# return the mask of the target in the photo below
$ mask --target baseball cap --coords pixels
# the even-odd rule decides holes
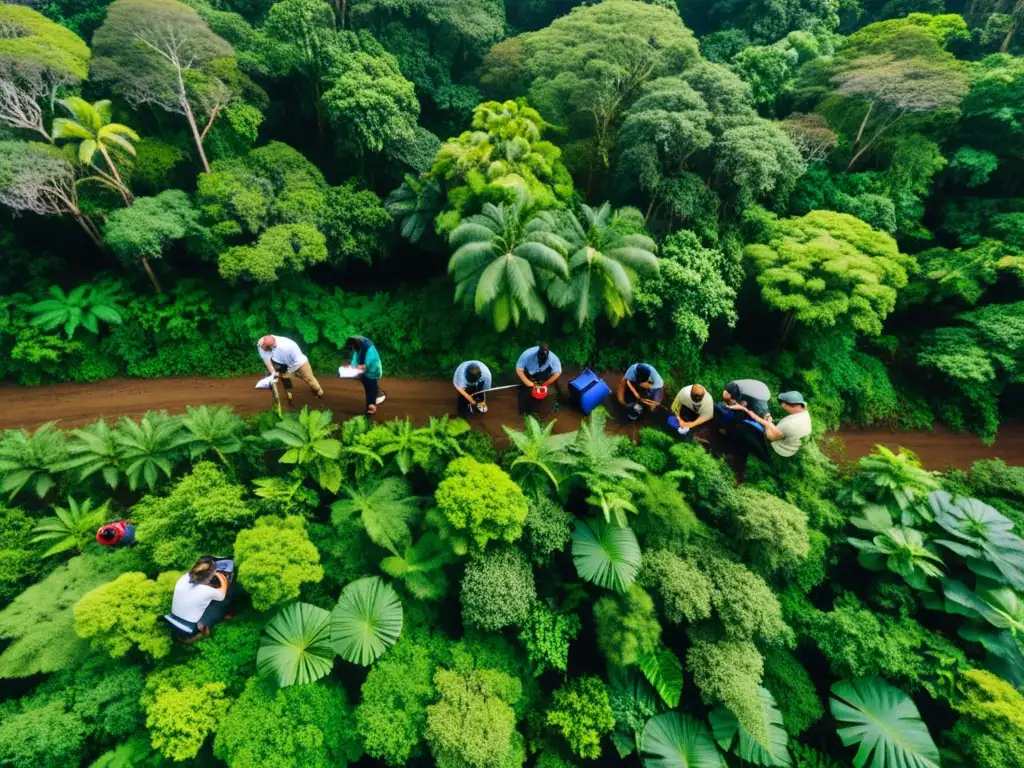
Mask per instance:
[[[807,404],[800,392],[796,391],[788,391],[779,394],[778,399],[781,402],[793,405],[802,405],[806,406]]]

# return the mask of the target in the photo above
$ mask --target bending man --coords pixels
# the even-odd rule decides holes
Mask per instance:
[[[620,405],[625,409],[627,417],[631,420],[636,420],[642,415],[645,407],[648,411],[654,411],[664,399],[664,384],[660,375],[654,367],[644,363],[635,363],[629,367],[619,382],[617,390],[617,398]]]
[[[560,376],[562,370],[560,361],[556,355],[552,353],[546,344],[542,344],[524,350],[516,364],[516,373],[522,384],[518,392],[518,406],[520,415],[525,414],[530,409],[531,391],[539,387],[549,387],[555,383]]]
[[[303,354],[297,343],[290,339],[282,336],[267,335],[261,338],[258,343],[259,353],[271,375],[282,380],[289,404],[293,402],[292,383],[291,378],[295,375],[307,383],[318,399],[323,397],[323,390],[313,373],[307,357]]]
[[[470,360],[459,365],[454,374],[453,384],[458,394],[456,405],[457,412],[461,415],[469,415],[477,411],[483,413],[487,411],[485,390],[491,389],[492,383],[492,375],[486,365],[480,361]]]
[[[714,404],[713,399],[701,384],[693,384],[684,387],[678,392],[670,407],[679,422],[679,430],[694,430],[712,420],[714,413]]]
[[[784,457],[791,457],[799,451],[805,439],[812,434],[812,423],[806,402],[799,391],[790,391],[779,394],[778,398],[783,409],[787,414],[777,424],[773,423],[770,415],[762,417],[744,406],[737,404],[729,405],[731,409],[744,412],[749,417],[764,427],[766,438],[777,455]]]
[[[375,415],[378,406],[385,401],[386,395],[379,383],[382,376],[382,364],[378,351],[371,340],[362,336],[353,336],[346,340],[343,354],[350,355],[349,365],[360,371],[359,379],[364,389],[366,415]]]

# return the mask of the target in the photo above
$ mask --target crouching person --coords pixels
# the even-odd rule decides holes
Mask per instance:
[[[174,588],[171,613],[162,617],[170,626],[172,635],[176,641],[189,644],[210,635],[212,627],[227,617],[235,594],[234,577],[234,565],[232,560],[204,556],[199,558],[189,571],[180,577]]]

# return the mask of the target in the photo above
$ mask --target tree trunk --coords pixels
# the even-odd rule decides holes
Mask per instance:
[[[338,21],[341,29],[346,29],[346,20],[348,0],[335,0],[336,8],[336,12],[338,16]]]
[[[141,255],[140,259],[141,263],[157,293],[162,295],[163,291],[161,286],[152,269],[147,257]]]
[[[1008,50],[1014,36],[1016,28],[1017,18],[1016,13],[1012,14],[1009,28],[1003,40],[999,49],[1000,53],[1006,53]]]
[[[105,248],[103,241],[95,227],[85,214],[79,213],[72,214],[80,226],[90,239],[102,252]]]
[[[860,142],[864,131],[873,109],[875,103],[873,100],[869,105],[869,107],[861,123],[853,146],[856,147]]]
[[[121,178],[119,172],[105,148],[97,142],[99,149],[112,173],[118,187],[118,191],[121,193],[127,207],[132,206],[133,198],[130,191]]]
[[[902,117],[906,110],[897,115],[894,119],[886,121],[882,125],[869,141],[864,144],[861,148],[851,159],[846,170],[849,172],[858,159],[864,154],[883,132],[897,122]]]
[[[186,91],[182,77],[180,67],[177,72],[178,80],[178,98],[190,127],[198,152],[205,173],[210,173],[210,166],[205,153],[202,140],[191,106],[188,101]]]
[[[795,314],[791,311],[785,315],[781,324],[778,347],[779,351],[783,347],[794,327],[796,321]]]

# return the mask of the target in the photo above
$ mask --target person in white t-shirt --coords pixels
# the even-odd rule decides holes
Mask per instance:
[[[765,436],[775,453],[783,457],[791,457],[799,451],[805,441],[812,433],[812,423],[806,402],[801,394],[795,390],[779,394],[778,399],[787,415],[776,424],[771,419],[770,415],[763,418],[744,406],[737,404],[729,405],[731,409],[744,411],[747,416],[763,426],[765,430]]]
[[[232,581],[233,561],[217,559],[211,556],[204,556],[199,558],[190,570],[179,578],[173,591],[171,613],[163,617],[170,626],[172,634],[177,641],[189,644],[209,635],[212,626],[227,617],[232,595],[230,589]]]
[[[297,343],[290,339],[282,336],[266,335],[259,340],[258,345],[259,354],[270,373],[281,380],[284,386],[289,404],[293,401],[291,377],[296,376],[308,384],[318,399],[323,398],[324,392],[314,375],[308,359],[302,352]]]
[[[679,429],[694,430],[712,420],[714,416],[714,401],[701,384],[693,384],[684,387],[678,392],[670,407],[679,422]]]

